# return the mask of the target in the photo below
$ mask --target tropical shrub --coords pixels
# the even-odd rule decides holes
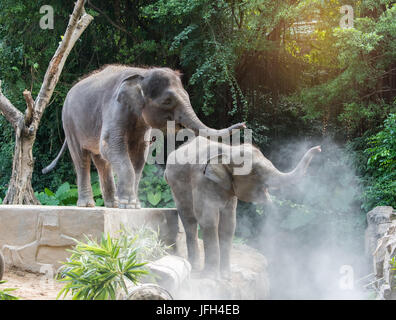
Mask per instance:
[[[78,198],[78,190],[76,185],[70,185],[67,181],[59,187],[55,193],[47,188],[45,188],[43,192],[35,192],[35,195],[42,205],[63,206],[72,206],[76,205]],[[92,186],[93,193],[96,206],[103,206],[104,202],[101,195],[101,191],[100,187],[99,182],[95,182]]]
[[[159,237],[159,233],[149,228],[142,226],[141,228],[131,231],[122,226],[117,239],[102,235],[100,243],[87,237],[84,242],[76,240],[77,246],[72,250],[68,250],[73,253],[70,258],[63,265],[58,275],[59,281],[66,282],[66,284],[58,294],[58,298],[62,296],[65,297],[68,293],[72,293],[72,298],[76,300],[105,300],[109,299],[114,300],[119,289],[123,290],[127,293],[126,281],[129,280],[136,284],[143,275],[150,275],[144,267],[146,263],[160,258],[167,254],[167,250],[171,247],[165,245]]]
[[[0,289],[0,300],[19,300],[19,298],[9,293],[18,289],[10,288],[6,288],[4,289]],[[7,282],[7,281],[2,280],[4,281],[0,281],[0,284],[3,284]]]
[[[163,176],[163,169],[154,165],[146,165],[143,171],[143,175],[139,187],[139,199],[141,203],[142,207],[152,207],[171,208],[175,206],[171,192],[170,188],[166,182]]]
[[[385,205],[396,207],[396,114],[392,112],[384,122],[383,129],[376,134],[367,139],[368,148],[363,152],[369,157],[367,162],[366,175],[368,178],[368,182],[364,194],[364,209],[367,211],[376,206]]]
[[[141,276],[149,273],[143,267],[145,263],[139,262],[137,256],[138,250],[132,241],[126,238],[114,239],[109,236],[102,235],[101,241],[99,243],[94,240],[87,237],[84,243],[76,240],[77,244],[73,250],[69,250],[72,254],[62,268],[59,275],[59,281],[67,283],[59,292],[58,298],[63,295],[63,299],[70,292],[73,300],[116,300],[117,289],[123,289],[127,295],[128,291],[126,281],[127,279],[136,284]]]
[[[175,206],[170,188],[163,177],[163,171],[161,168],[154,165],[146,165],[143,171],[143,173],[139,188],[139,197],[142,207],[152,207],[171,208]],[[76,205],[78,198],[78,190],[76,185],[72,185],[66,182],[59,186],[55,193],[48,188],[46,188],[41,192],[35,192],[35,195],[42,205],[65,206],[72,206]],[[92,186],[93,194],[96,206],[104,206],[104,201],[102,197],[100,185],[97,173],[95,171],[92,175]]]

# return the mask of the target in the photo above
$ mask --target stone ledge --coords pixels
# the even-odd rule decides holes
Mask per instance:
[[[160,237],[168,244],[177,243],[181,233],[181,224],[176,209],[148,208],[138,209],[122,209],[98,207],[89,208],[49,206],[0,205],[0,247],[5,257],[7,267],[13,266],[27,271],[38,272],[52,268],[56,270],[60,265],[59,261],[63,261],[70,255],[66,250],[74,245],[73,239],[83,239],[84,235],[99,238],[102,233],[108,233],[112,236],[116,236],[122,225],[130,229],[138,228],[144,225],[160,231]]]

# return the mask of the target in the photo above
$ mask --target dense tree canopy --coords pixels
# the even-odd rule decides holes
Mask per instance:
[[[342,144],[349,142],[357,152],[359,173],[371,176],[376,169],[366,167],[370,153],[359,152],[370,147],[366,138],[377,133],[388,115],[396,110],[396,6],[389,0],[277,0],[162,0],[152,1],[140,0],[116,1],[88,0],[86,6],[88,11],[95,19],[76,45],[67,62],[49,107],[44,115],[34,151],[36,162],[33,184],[36,191],[43,191],[45,187],[54,190],[67,181],[73,184],[75,180],[70,157],[65,155],[54,174],[43,176],[39,172],[57,153],[63,141],[61,109],[66,93],[82,75],[110,63],[165,66],[181,70],[185,85],[197,114],[206,124],[219,128],[244,120],[254,132],[254,141],[269,155],[279,142],[301,138],[330,136]],[[26,87],[36,95],[47,66],[61,38],[73,6],[73,1],[50,0],[42,1],[3,0],[0,4],[0,76],[3,92],[23,111],[25,104],[21,93]],[[11,169],[14,133],[4,118],[0,118],[0,198],[4,196]],[[55,21],[53,30],[42,30],[39,25],[41,6],[49,4],[54,8]],[[339,23],[343,15],[340,11],[341,5],[351,5],[354,10],[354,28],[342,29]],[[145,191],[151,188],[165,192],[165,188],[158,180],[156,185],[144,184]],[[153,170],[146,170],[153,180]]]

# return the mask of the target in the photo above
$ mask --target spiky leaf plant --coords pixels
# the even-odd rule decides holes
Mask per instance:
[[[6,288],[4,289],[0,289],[0,300],[19,300],[19,298],[10,294],[10,292],[17,290],[18,289],[10,288]],[[3,280],[4,281],[0,281],[0,284],[3,284],[7,282]]]
[[[68,293],[72,293],[72,300],[115,300],[117,291],[120,287],[127,294],[126,278],[137,284],[140,277],[148,273],[144,268],[145,263],[140,262],[137,258],[138,250],[134,245],[133,241],[125,242],[125,239],[114,239],[108,234],[102,236],[100,243],[87,237],[85,243],[76,240],[77,244],[73,250],[69,250],[72,254],[60,271],[58,280],[67,283],[58,294],[58,298],[63,296],[64,299]]]

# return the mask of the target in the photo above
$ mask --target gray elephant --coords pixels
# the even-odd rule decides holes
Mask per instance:
[[[272,187],[277,188],[292,183],[296,183],[304,174],[314,155],[322,150],[319,146],[312,148],[307,152],[294,170],[288,173],[279,172],[270,161],[266,159],[259,149],[249,144],[233,146],[216,142],[198,136],[169,155],[165,173],[165,178],[170,186],[181,219],[186,233],[188,257],[194,269],[199,269],[199,252],[197,238],[198,233],[197,228],[199,223],[203,237],[205,257],[204,274],[217,277],[220,270],[224,277],[230,276],[230,255],[236,223],[236,215],[237,199],[248,202],[260,202],[271,201],[268,189]],[[245,174],[236,174],[236,169],[241,168],[240,153],[244,159],[251,159],[251,169]],[[185,159],[185,154],[189,154],[189,162],[183,160],[184,164],[180,164],[179,159]],[[215,150],[214,154],[211,155],[210,150]]]
[[[186,127],[197,133],[201,130],[207,130],[209,135],[218,136],[228,135],[234,129],[244,127],[244,124],[238,124],[222,130],[216,130],[208,128],[198,119],[190,103],[189,96],[183,86],[178,72],[167,68],[138,68],[119,65],[110,65],[89,75],[80,81],[70,89],[65,100],[62,115],[62,120],[66,138],[63,147],[56,158],[42,173],[46,173],[53,169],[68,145],[76,171],[78,188],[78,206],[85,207],[95,206],[90,183],[90,167],[92,159],[98,171],[105,207],[133,208],[140,207],[137,198],[138,187],[143,168],[148,154],[148,141],[147,141],[151,128],[165,129],[168,121],[175,121],[176,128]],[[113,178],[113,170],[117,177],[117,190]]]
[[[4,274],[5,268],[5,263],[4,258],[1,252],[0,253],[0,280],[2,280]]]

